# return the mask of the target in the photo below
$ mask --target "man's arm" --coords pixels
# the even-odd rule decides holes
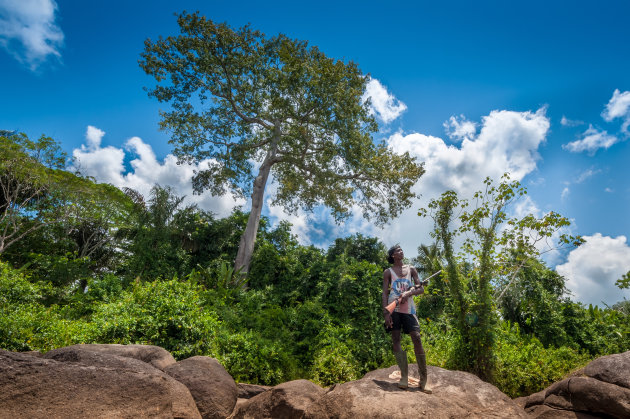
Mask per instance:
[[[424,293],[424,287],[421,281],[420,281],[418,273],[415,267],[411,266],[410,265],[411,275],[412,279],[415,285],[415,288],[411,291],[409,291],[403,294],[403,297],[407,297],[413,295],[419,295]]]
[[[386,269],[383,274],[382,291],[382,308],[385,309],[385,308],[388,304],[389,290],[390,283],[391,273],[389,269]]]
[[[389,290],[391,275],[390,269],[386,269],[383,274],[382,293],[382,307],[386,325],[391,327],[392,322],[389,311],[386,308],[388,304]]]

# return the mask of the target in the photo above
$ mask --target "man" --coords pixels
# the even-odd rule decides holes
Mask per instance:
[[[383,312],[387,331],[391,333],[394,354],[401,373],[401,378],[398,387],[408,389],[408,369],[407,356],[401,347],[401,330],[410,335],[413,343],[420,377],[419,387],[424,393],[432,394],[431,390],[426,387],[427,378],[426,357],[421,341],[419,325],[413,296],[424,293],[424,288],[418,277],[417,269],[410,265],[403,265],[404,254],[400,246],[396,245],[388,250],[388,262],[393,265],[383,272],[382,298]],[[396,306],[395,310],[391,315],[385,306],[399,299],[400,303]]]

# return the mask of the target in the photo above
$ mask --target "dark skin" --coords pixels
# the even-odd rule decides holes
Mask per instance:
[[[402,294],[403,301],[410,297],[424,293],[424,288],[421,283],[416,269],[412,265],[403,270],[404,251],[398,247],[392,255],[394,261],[392,268],[398,277],[405,277],[407,272],[406,269],[411,269],[411,277],[417,288],[412,291],[407,291]],[[389,293],[389,289],[390,281],[394,278],[391,278],[391,272],[388,268],[383,274],[382,297],[382,302],[385,324],[390,328],[393,324],[392,317],[386,309]],[[410,336],[414,345],[414,350],[416,357],[424,354],[420,334],[418,331],[411,331]],[[393,351],[398,352],[402,350],[401,345],[401,329],[391,331]]]

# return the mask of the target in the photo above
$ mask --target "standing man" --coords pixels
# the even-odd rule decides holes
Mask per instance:
[[[398,244],[388,250],[388,262],[393,265],[383,272],[382,303],[386,330],[391,333],[394,354],[401,373],[401,378],[398,387],[408,389],[408,369],[407,356],[401,347],[401,328],[404,333],[409,334],[412,340],[420,377],[419,387],[424,393],[432,394],[431,390],[426,387],[427,377],[426,356],[422,345],[418,320],[413,296],[424,293],[424,288],[418,277],[417,269],[410,265],[403,265],[404,253]],[[386,310],[386,306],[400,298],[400,303],[396,306],[395,311],[391,314]]]

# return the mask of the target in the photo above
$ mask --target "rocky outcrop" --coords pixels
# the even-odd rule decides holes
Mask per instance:
[[[397,366],[370,372],[359,380],[335,385],[326,390],[307,380],[295,380],[272,387],[236,383],[219,362],[211,357],[196,356],[176,363],[168,352],[159,347],[138,345],[74,345],[45,353],[17,353],[0,350],[0,418],[133,418],[138,417],[175,418],[347,418],[362,417],[390,419],[394,417],[469,418],[625,418],[630,417],[630,352],[598,358],[579,371],[538,393],[512,400],[493,386],[468,373],[429,366],[429,386],[434,392],[428,395],[412,385],[408,390],[400,390],[394,377]],[[410,376],[417,376],[417,365],[410,365]]]
[[[63,356],[60,351],[55,354],[46,354],[47,358],[40,358],[29,355],[0,350],[0,417],[7,418],[119,418],[153,417],[162,418],[201,418],[188,389],[183,385],[152,366],[133,359],[99,353],[90,353],[86,351],[76,351],[73,357],[68,350]],[[56,360],[55,355],[66,360]]]
[[[231,414],[237,401],[238,392],[236,383],[226,370],[216,359],[203,356],[196,356],[176,363],[165,368],[166,373],[182,383],[189,389],[195,401],[201,415],[205,419],[212,419],[225,418]]]
[[[239,404],[229,418],[233,419],[261,418],[288,419],[301,418],[310,405],[324,395],[326,390],[307,380],[295,380],[281,384],[259,394]]]
[[[542,391],[521,399],[520,403],[531,416],[538,418],[549,418],[553,417],[572,418],[604,417],[625,418],[630,417],[630,351],[623,353],[600,357],[567,378],[554,384]]]
[[[144,345],[132,344],[128,345],[114,344],[81,344],[62,348],[56,349],[47,353],[46,355],[60,351],[80,351],[95,352],[136,359],[149,364],[158,369],[163,370],[168,366],[176,362],[172,355],[166,350],[160,347],[151,345]]]
[[[393,380],[388,377],[398,368],[394,366],[389,368],[372,371],[359,380],[333,386],[328,392],[309,406],[305,413],[305,418],[350,418],[363,417],[378,418],[417,417],[446,418],[525,418],[529,416],[506,395],[493,386],[468,373],[457,371],[450,371],[436,367],[428,367],[429,384],[434,394],[427,394],[412,386],[407,390],[402,390],[397,387],[397,380]],[[410,374],[417,377],[417,365],[410,365]]]

